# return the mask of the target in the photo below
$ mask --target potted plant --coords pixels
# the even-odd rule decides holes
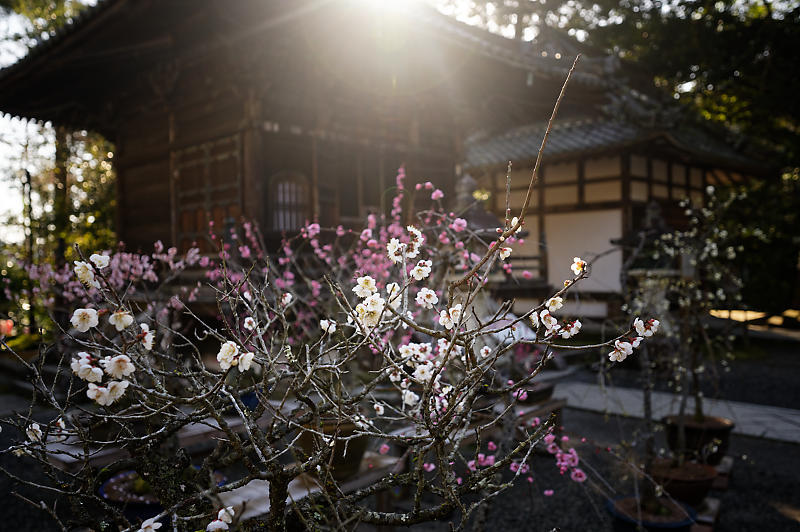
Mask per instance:
[[[726,454],[734,422],[726,418],[708,415],[704,408],[703,380],[706,376],[717,377],[716,367],[722,356],[730,355],[732,332],[731,322],[712,330],[709,322],[711,310],[731,308],[741,302],[741,270],[736,260],[746,238],[765,239],[764,234],[745,224],[727,224],[726,220],[731,212],[738,209],[738,202],[746,198],[744,193],[730,190],[719,196],[713,187],[707,187],[706,204],[701,207],[691,205],[687,200],[682,203],[688,219],[688,229],[664,233],[658,238],[655,253],[672,258],[680,257],[682,275],[672,280],[668,289],[670,298],[674,303],[674,318],[677,323],[677,357],[673,358],[677,390],[681,393],[678,414],[665,417],[668,444],[678,456],[717,465]],[[693,399],[693,405],[688,404],[690,393]]]
[[[664,496],[657,483],[657,476],[664,468],[662,463],[657,460],[655,448],[655,427],[652,410],[652,393],[655,380],[653,370],[657,358],[664,354],[667,342],[661,339],[640,349],[640,378],[643,394],[643,457],[634,459],[637,466],[641,464],[640,473],[636,478],[636,490],[634,495],[621,497],[607,501],[607,509],[614,516],[616,527],[621,530],[689,530],[694,522],[695,513],[690,507]],[[652,212],[658,206],[652,205],[648,214],[648,224],[639,234],[636,241],[629,243],[630,252],[620,274],[621,285],[627,287],[632,285],[626,305],[627,310],[634,313],[644,309],[660,312],[660,316],[667,316],[668,304],[665,293],[676,273],[662,263],[657,262],[646,256],[646,251],[663,228],[658,212]],[[633,322],[637,336],[619,346],[608,356],[613,360],[625,357],[632,345],[638,345],[642,338],[652,336],[654,328],[662,327],[669,336],[673,324],[667,319],[657,323]]]

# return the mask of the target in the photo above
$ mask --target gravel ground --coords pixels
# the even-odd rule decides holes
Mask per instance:
[[[566,408],[563,419],[565,430],[581,454],[584,469],[592,471],[589,482],[578,484],[560,475],[550,455],[536,456],[532,462],[532,484],[523,480],[497,498],[492,505],[486,531],[549,531],[556,527],[563,531],[612,531],[611,522],[603,506],[607,495],[632,493],[633,483],[627,470],[604,450],[606,446],[625,440],[631,442],[638,424],[635,420],[625,419]],[[733,435],[729,453],[736,458],[729,489],[712,494],[720,499],[722,511],[715,532],[782,531],[800,530],[800,493],[797,476],[800,471],[800,445]],[[731,372],[726,374],[720,393],[721,398],[800,409],[800,388],[797,384],[800,367],[800,343],[776,342],[761,342],[762,353],[755,357],[733,361]],[[14,496],[6,496],[3,503],[4,519],[0,530],[49,532],[57,529],[46,515]],[[42,477],[31,467],[32,461],[3,454],[0,458],[0,466],[13,474],[33,480]],[[614,382],[621,386],[636,385],[637,369],[620,367],[614,370]],[[0,436],[0,449],[6,448],[21,436],[5,426]],[[0,410],[5,414],[22,404],[11,396],[0,396]],[[449,530],[449,522],[415,526],[410,530],[428,532]],[[0,493],[7,495],[20,488],[0,473]],[[594,374],[582,369],[574,378],[594,381]],[[43,496],[23,489],[21,493],[38,501]],[[554,491],[552,496],[544,496],[546,488]],[[664,445],[659,434],[659,446]]]

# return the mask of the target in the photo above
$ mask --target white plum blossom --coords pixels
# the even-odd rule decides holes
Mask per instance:
[[[415,258],[419,253],[420,248],[424,241],[424,237],[420,231],[416,227],[412,226],[407,226],[407,231],[409,232],[410,240],[406,254],[407,258]]]
[[[240,372],[244,372],[248,371],[251,367],[252,362],[254,358],[254,352],[247,352],[241,355],[240,355],[238,359],[234,365],[237,365]]]
[[[250,316],[247,316],[244,320],[243,322],[243,326],[246,330],[251,331],[255,330],[256,326],[256,322],[254,318]]]
[[[612,361],[620,362],[624,361],[627,357],[633,353],[633,347],[630,343],[621,340],[617,340],[614,345],[615,345],[614,350],[609,353],[609,360]]]
[[[212,532],[220,530],[229,530],[228,524],[221,520],[217,519],[209,523],[206,528],[206,532]]]
[[[287,293],[282,294],[280,301],[281,305],[286,306],[290,304],[293,299],[293,298],[292,294],[287,292]]]
[[[556,296],[549,299],[546,303],[547,308],[551,313],[555,312],[563,307],[563,298],[559,296]]]
[[[462,304],[457,304],[446,311],[444,310],[441,311],[439,320],[442,325],[448,330],[452,329],[458,322],[460,318],[462,309]]]
[[[104,406],[108,405],[112,402],[110,397],[108,388],[106,387],[98,386],[93,383],[89,383],[86,394],[89,399],[96,401],[99,405]]]
[[[109,404],[110,404],[119,399],[125,392],[127,388],[130,383],[126,379],[121,381],[110,381],[107,386],[109,399],[110,399]]]
[[[119,379],[130,375],[135,371],[135,367],[128,356],[124,354],[120,354],[111,358],[106,357],[99,361],[104,368],[105,372],[114,379]]]
[[[401,295],[401,291],[400,287],[398,283],[393,282],[386,285],[387,299],[391,307],[396,310],[398,309],[402,300]]]
[[[384,414],[385,410],[384,406],[382,404],[378,403],[374,403],[373,407],[375,411],[378,416],[382,416]]]
[[[375,293],[363,299],[365,300],[356,306],[356,318],[361,325],[365,328],[371,328],[377,326],[385,306],[385,301],[379,294]]]
[[[578,319],[566,325],[562,330],[560,334],[563,339],[567,339],[574,336],[578,334],[582,325],[582,324]]]
[[[639,336],[637,336],[631,340],[631,344],[633,348],[638,348],[640,344],[644,339],[643,337]]]
[[[143,521],[140,528],[137,532],[153,532],[161,527],[163,523],[156,521],[156,518],[150,518]]]
[[[557,319],[551,315],[549,310],[545,309],[540,312],[540,318],[541,322],[545,327],[549,335],[554,330],[556,331],[561,328],[558,324]]]
[[[72,359],[71,366],[72,372],[80,378],[89,382],[100,382],[103,377],[103,372],[100,368],[93,365],[92,360],[89,354],[85,352],[78,352],[78,359]]]
[[[511,223],[509,227],[510,228],[514,227],[518,222],[519,221],[518,217],[513,217],[511,221]],[[515,234],[520,233],[522,230],[522,224],[515,230]]]
[[[414,406],[419,400],[419,396],[411,390],[406,389],[402,391],[402,399],[404,404],[410,406]]]
[[[572,271],[576,276],[581,274],[586,269],[587,263],[579,257],[574,257],[573,262],[571,266]]]
[[[634,327],[637,332],[639,336],[645,337],[649,337],[653,335],[658,329],[660,322],[655,319],[651,319],[646,322],[637,317],[634,321]]]
[[[221,370],[226,371],[235,364],[239,352],[239,348],[235,342],[231,341],[227,341],[222,344],[217,355],[217,361],[219,362]]]
[[[98,269],[102,269],[108,266],[110,262],[110,257],[103,254],[99,254],[95,253],[90,256],[90,260]]]
[[[155,336],[154,332],[150,330],[148,325],[143,322],[140,326],[142,333],[142,343],[144,348],[148,351],[152,350]]]
[[[529,318],[533,326],[534,330],[539,328],[540,324],[539,317],[538,313],[534,312],[532,312]]]
[[[376,292],[377,290],[375,279],[370,276],[362,276],[357,279],[357,285],[351,290],[360,298],[366,298]]]
[[[416,297],[416,301],[418,305],[424,307],[422,308],[431,309],[439,301],[438,297],[434,291],[428,288],[422,288],[418,293]]]
[[[328,334],[333,334],[336,330],[336,322],[332,320],[322,319],[320,321],[320,326],[323,331]]]
[[[98,367],[87,364],[83,364],[85,365],[81,365],[77,373],[78,377],[88,382],[101,382],[103,377],[103,371]]]
[[[487,358],[491,355],[492,349],[488,346],[483,346],[485,347],[481,348],[480,353],[483,358]]]
[[[429,364],[421,364],[417,366],[413,374],[413,378],[418,381],[422,383],[427,383],[433,375],[433,364],[427,363]]]
[[[114,326],[118,332],[121,332],[132,324],[134,320],[133,316],[125,309],[118,309],[112,313],[108,320],[110,324],[114,325]]]
[[[395,264],[399,263],[403,261],[403,257],[406,251],[407,246],[399,241],[397,238],[391,238],[387,245],[387,254],[390,260]]]
[[[501,247],[499,253],[500,258],[503,260],[507,259],[511,254],[512,250],[510,247]]]
[[[99,285],[96,280],[94,275],[94,271],[92,267],[89,263],[82,261],[74,261],[74,271],[79,281],[84,285],[88,287],[98,287]]]
[[[419,281],[424,279],[428,277],[431,273],[432,261],[428,260],[420,260],[415,267],[411,270],[410,274],[415,280]]]
[[[95,309],[87,308],[78,308],[73,313],[71,320],[71,324],[80,332],[86,332],[89,328],[98,326],[99,321],[97,312]]]
[[[33,442],[41,442],[43,435],[43,433],[38,423],[31,423],[26,430],[26,434],[29,440]]]
[[[229,506],[219,510],[217,518],[222,521],[228,524],[232,523],[235,513],[233,506]]]

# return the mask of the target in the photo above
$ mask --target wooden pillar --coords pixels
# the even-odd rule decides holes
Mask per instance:
[[[489,175],[490,183],[491,195],[492,203],[491,201],[492,212],[499,213],[501,209],[500,204],[499,193],[499,189],[497,185],[497,180],[498,172],[491,172],[487,175]]]
[[[623,226],[622,228],[624,237],[632,233],[633,229],[633,218],[631,192],[631,155],[628,151],[621,155],[622,200],[623,204]]]
[[[177,167],[177,155],[175,151],[175,138],[176,134],[175,127],[175,116],[173,110],[168,110],[168,132],[169,154],[169,182],[171,238],[173,246],[178,246],[178,220],[177,215],[178,203],[177,198],[179,173]]]
[[[667,179],[668,193],[667,197],[671,200],[674,199],[673,188],[673,161],[667,161]]]
[[[62,126],[56,126],[55,131],[54,199],[53,208],[56,242],[57,241],[55,263],[59,268],[66,263],[66,236],[70,223],[70,211],[68,170],[70,150],[69,143],[69,132]]]
[[[647,170],[647,181],[648,197],[648,201],[653,200],[653,182],[654,178],[653,173],[653,163],[652,158],[648,155],[646,164]]]
[[[363,215],[364,199],[364,182],[362,153],[360,149],[357,149],[355,154],[356,172],[356,184],[357,210],[358,208],[357,216],[359,218]],[[381,156],[379,165],[381,174],[382,174],[382,158]]]
[[[685,182],[684,186],[685,192],[685,197],[690,199],[691,183],[691,174],[690,172],[691,168],[691,164],[686,164],[684,168],[685,172],[684,180]]]
[[[319,183],[318,160],[318,141],[315,134],[312,133],[311,140],[311,188],[312,218],[315,222],[319,217]]]
[[[263,145],[263,139],[260,125],[261,107],[255,91],[251,89],[248,94],[245,110],[245,121],[241,132],[242,156],[242,162],[240,168],[242,175],[240,194],[240,204],[244,215],[263,226],[266,219],[263,204],[263,192],[264,180],[261,156]]]

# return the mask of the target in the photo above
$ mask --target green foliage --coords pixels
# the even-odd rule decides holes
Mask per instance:
[[[0,11],[12,12],[23,16],[31,23],[26,33],[26,37],[36,40],[41,39],[44,35],[52,33],[61,27],[71,18],[75,16],[86,7],[84,3],[73,0],[0,0]]]
[[[471,3],[471,11],[487,24],[492,23],[502,26],[548,26],[558,28],[584,40],[584,45],[605,50],[635,64],[629,72],[631,82],[651,91],[655,87],[665,99],[682,102],[694,116],[723,125],[747,141],[751,152],[771,157],[777,166],[800,167],[800,101],[796,96],[800,87],[800,78],[796,74],[796,59],[800,44],[800,3],[775,4],[761,0],[721,1],[668,0],[652,2],[643,0],[575,0],[565,3],[548,0],[477,0]],[[458,0],[439,0],[443,4],[459,4]]]

